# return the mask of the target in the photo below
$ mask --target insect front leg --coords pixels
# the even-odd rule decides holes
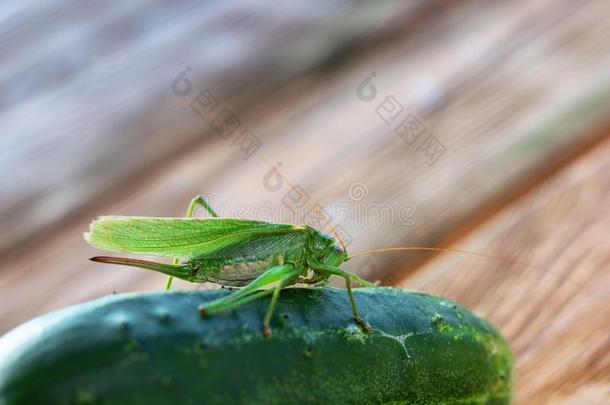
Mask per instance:
[[[193,199],[190,203],[185,215],[188,219],[193,217],[194,211],[197,205],[201,206],[213,217],[218,217],[218,214],[216,213],[202,196],[199,195]],[[170,290],[173,281],[173,277],[169,276],[166,282],[165,290]],[[175,258],[172,263],[175,265],[179,263],[179,259]]]
[[[317,265],[312,265],[311,268],[315,271],[329,276],[332,275],[343,277],[346,282],[346,287],[348,295],[355,321],[364,329],[369,332],[374,329],[360,317],[353,295],[352,288],[352,280],[357,282],[365,287],[375,287],[375,285],[363,279],[352,273],[343,270],[337,267],[321,264]]]
[[[301,273],[301,269],[297,269],[293,264],[287,264],[273,267],[266,271],[239,291],[233,294],[200,306],[199,311],[204,315],[210,315],[230,310],[242,305],[254,299],[273,294],[270,306],[263,321],[263,332],[266,336],[270,336],[270,332],[269,323],[278,299],[280,290],[284,287],[294,282]],[[261,291],[258,289],[270,286],[275,283],[278,283],[275,288]]]

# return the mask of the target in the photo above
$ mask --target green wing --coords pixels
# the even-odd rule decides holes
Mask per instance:
[[[103,216],[91,223],[89,232],[84,234],[85,240],[93,246],[105,250],[189,259],[223,257],[229,257],[233,253],[242,255],[253,254],[257,256],[277,252],[290,247],[303,244],[306,239],[306,228],[297,225],[272,223],[252,220],[229,218],[168,218],[113,216]]]

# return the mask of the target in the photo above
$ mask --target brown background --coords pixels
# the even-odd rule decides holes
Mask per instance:
[[[115,268],[89,263],[87,258],[98,253],[81,239],[91,219],[102,214],[181,216],[192,195],[205,194],[222,214],[280,221],[291,212],[284,204],[297,184],[315,204],[321,203],[351,239],[350,252],[393,246],[428,246],[460,248],[492,255],[495,259],[462,254],[390,253],[351,261],[348,267],[371,279],[449,296],[491,320],[507,335],[517,356],[516,403],[606,404],[610,396],[610,214],[610,3],[602,0],[442,1],[337,1],[245,4],[241,2],[93,3],[59,0],[42,4],[26,1],[0,7],[0,289],[0,333],[47,311],[115,292],[160,289],[164,277],[141,270]],[[240,129],[226,140],[209,125],[223,108],[229,108],[241,123]],[[409,114],[417,119],[425,131],[411,146],[393,130]],[[262,143],[256,154],[245,160],[236,138],[246,128]],[[190,104],[206,88],[219,104],[212,113],[199,115]],[[388,125],[377,113],[388,96],[401,104],[402,114]],[[445,151],[432,165],[423,144],[433,135]],[[181,95],[172,90],[172,83],[186,68],[191,91]],[[284,178],[275,192],[266,176],[278,161]],[[178,283],[179,288],[213,288]],[[380,207],[396,217],[380,216]]]

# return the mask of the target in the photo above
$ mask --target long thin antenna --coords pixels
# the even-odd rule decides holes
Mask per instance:
[[[408,246],[404,247],[392,247],[359,252],[350,256],[348,260],[353,258],[360,257],[376,253],[399,251],[422,251],[445,252],[449,252],[465,254],[488,258],[505,262],[529,268],[545,273],[551,274],[564,280],[568,280],[577,284],[582,288],[586,288],[584,284],[573,279],[563,274],[554,272],[541,268],[537,267],[525,262],[485,253],[474,252],[460,249],[452,248],[424,247],[414,246]]]
[[[359,252],[350,256],[348,260],[353,258],[360,257],[377,253],[397,251],[422,251],[445,252],[461,253],[503,261],[513,264],[515,264],[530,268],[543,272],[549,272],[547,270],[533,266],[528,263],[520,261],[489,254],[469,251],[460,249],[452,248],[424,247],[414,246],[409,246],[405,247],[392,247]]]
[[[258,156],[272,169],[274,169],[281,178],[290,186],[292,190],[296,191],[300,197],[305,198],[305,204],[311,209],[315,211],[319,218],[321,218],[330,231],[340,244],[343,250],[343,251],[347,251],[346,246],[339,233],[335,227],[332,224],[327,214],[320,208],[315,204],[313,204],[308,196],[297,186],[293,183],[280,171],[278,166],[273,163],[268,157],[263,154],[259,152]]]

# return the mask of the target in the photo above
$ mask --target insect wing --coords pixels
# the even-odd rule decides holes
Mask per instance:
[[[272,252],[287,245],[302,243],[306,233],[305,228],[297,225],[273,223],[243,219],[227,218],[167,218],[145,217],[103,216],[92,222],[89,232],[84,234],[85,239],[93,246],[104,250],[189,259],[222,256],[226,257],[233,252],[241,256],[249,252],[257,252],[261,254],[266,251]]]

